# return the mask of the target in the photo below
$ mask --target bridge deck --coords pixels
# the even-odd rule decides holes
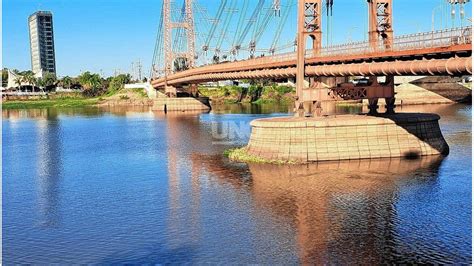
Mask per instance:
[[[334,65],[346,68],[349,63],[354,69],[360,69],[364,71],[355,71],[353,75],[385,74],[385,70],[375,73],[362,64],[369,62],[378,63],[387,63],[377,66],[383,68],[400,68],[396,61],[409,61],[412,67],[405,73],[410,75],[437,74],[471,73],[472,63],[469,59],[472,53],[472,27],[466,27],[432,32],[412,34],[396,37],[390,47],[384,47],[382,43],[377,43],[373,49],[370,42],[361,42],[325,47],[317,55],[311,50],[306,51],[306,61],[309,67],[308,75],[329,76],[340,76],[350,74],[346,71],[339,71]],[[172,85],[238,78],[247,78],[269,77],[280,78],[291,77],[295,75],[296,59],[296,53],[288,53],[277,55],[211,65],[207,65],[173,74],[165,78],[153,80],[152,84],[155,88],[164,87],[166,83]],[[420,66],[419,59],[432,59],[430,64],[417,70]],[[447,59],[453,59],[454,55],[467,58],[448,62]],[[395,70],[395,74],[402,75],[406,72]],[[320,71],[314,71],[318,66]],[[417,64],[414,68],[413,63]]]

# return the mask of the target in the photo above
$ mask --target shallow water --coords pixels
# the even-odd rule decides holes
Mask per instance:
[[[185,262],[286,264],[305,263],[360,264],[398,262],[471,263],[471,105],[436,105],[404,108],[400,111],[434,112],[441,115],[440,125],[452,152],[446,158],[430,157],[410,161],[398,159],[323,163],[304,166],[249,165],[230,162],[221,155],[229,147],[246,145],[249,133],[248,122],[256,118],[289,114],[286,107],[233,105],[220,107],[208,114],[154,113],[144,108],[100,110],[96,108],[27,110],[3,110],[3,262],[7,264],[28,263],[40,264],[181,263]],[[337,110],[342,113],[360,111],[352,108]]]

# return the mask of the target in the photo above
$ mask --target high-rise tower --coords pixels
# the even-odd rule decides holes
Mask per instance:
[[[39,11],[29,16],[28,21],[29,26],[30,46],[32,70],[36,75],[42,75],[43,72],[48,72],[56,74],[55,54],[54,43],[53,24],[52,13],[48,11]]]

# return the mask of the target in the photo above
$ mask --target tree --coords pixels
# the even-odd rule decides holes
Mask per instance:
[[[37,78],[36,81],[36,86],[40,87],[44,92],[45,83],[43,78]]]
[[[34,90],[34,86],[36,82],[36,79],[33,72],[31,71],[25,71],[21,73],[22,78],[22,82],[26,83],[32,86],[32,91]]]
[[[112,94],[117,91],[123,89],[125,84],[129,83],[131,80],[131,75],[129,74],[120,74],[113,78],[112,79],[109,84],[108,87],[108,94]]]
[[[43,73],[43,77],[44,87],[48,90],[50,90],[56,87],[57,83],[57,79],[55,75],[56,74],[54,74],[50,72],[45,72]]]
[[[57,82],[56,75],[50,72],[44,72],[43,75],[44,82],[46,87],[53,86],[55,86]]]
[[[21,76],[19,76],[15,78],[15,82],[18,86],[18,88],[21,92],[21,86],[23,81],[23,77]]]
[[[8,85],[8,69],[4,68],[2,70],[2,87],[7,87]]]
[[[65,76],[65,78],[64,76],[60,82],[64,88],[69,89],[70,89],[73,83],[73,79],[71,77],[67,76]]]
[[[103,94],[102,79],[99,74],[93,74],[88,71],[83,73],[78,77],[78,80],[83,89],[83,93],[87,96],[97,96]]]
[[[33,76],[34,77],[30,77],[30,79],[28,83],[32,86],[32,91],[36,90],[35,89],[35,87],[39,87],[38,82],[38,78],[37,78]],[[42,90],[41,86],[40,89]]]

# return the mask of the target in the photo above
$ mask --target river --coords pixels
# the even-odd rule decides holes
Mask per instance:
[[[114,108],[106,110],[95,108],[24,110],[3,110],[3,264],[120,264],[175,263],[293,264],[302,263],[360,264],[401,263],[471,263],[471,105],[438,105],[403,107],[401,111],[435,112],[441,116],[440,125],[452,152],[446,157],[426,157],[415,160],[395,159],[333,162],[298,166],[252,165],[230,162],[223,155],[224,149],[246,145],[250,130],[248,123],[253,119],[271,116],[288,115],[288,107],[227,105],[205,114],[157,113],[144,108]],[[359,112],[359,108],[340,108],[338,112]]]

